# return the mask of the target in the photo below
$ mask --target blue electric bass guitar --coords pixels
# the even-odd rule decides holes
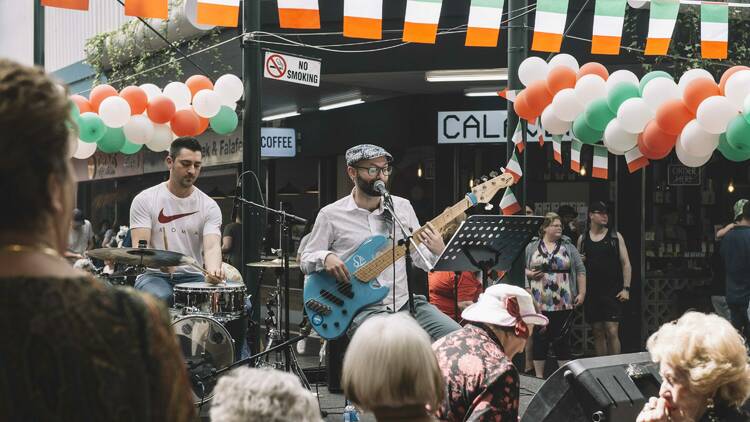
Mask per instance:
[[[377,287],[372,283],[381,272],[405,255],[405,246],[397,246],[394,254],[392,243],[386,236],[376,235],[363,242],[353,254],[346,259],[345,264],[351,276],[349,283],[342,283],[324,271],[309,274],[304,286],[303,299],[304,307],[313,328],[323,339],[335,339],[344,334],[350,325],[355,315],[364,307],[382,301],[388,294],[390,288],[381,286]],[[479,203],[488,203],[499,190],[513,184],[513,176],[507,172],[474,187],[462,200],[429,222],[442,233],[445,226],[466,210]],[[414,232],[414,241],[419,244],[417,233],[423,230],[424,226]]]

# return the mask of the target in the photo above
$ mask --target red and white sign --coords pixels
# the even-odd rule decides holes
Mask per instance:
[[[319,61],[273,52],[266,52],[264,63],[264,77],[271,79],[312,86],[320,86],[320,76],[321,62]]]

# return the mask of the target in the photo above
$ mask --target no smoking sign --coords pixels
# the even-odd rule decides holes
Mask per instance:
[[[272,52],[266,52],[264,63],[264,77],[282,81],[319,87],[320,81],[320,75],[321,61],[314,60]]]

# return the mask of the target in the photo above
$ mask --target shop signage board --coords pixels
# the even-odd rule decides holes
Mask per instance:
[[[295,129],[285,128],[261,128],[261,156],[265,158],[280,157],[294,157],[296,154],[296,134]]]
[[[469,143],[473,144],[494,143],[504,143],[508,140],[507,110],[485,110],[483,111],[454,111],[438,112],[438,144],[450,144]],[[534,125],[527,125],[527,143],[538,139],[538,128]],[[545,132],[545,141],[552,142],[552,135]],[[570,141],[571,133],[566,133],[563,137],[563,141]]]
[[[139,175],[143,174],[144,162],[142,153],[138,153],[130,155],[118,154],[109,154],[98,151],[86,160],[73,160],[75,177],[77,181],[99,180]]]
[[[667,183],[671,186],[697,186],[701,184],[701,167],[693,168],[674,163],[668,165],[668,176]]]
[[[264,77],[271,79],[300,84],[318,87],[320,84],[320,79],[321,61],[269,51],[266,51],[264,62]]]

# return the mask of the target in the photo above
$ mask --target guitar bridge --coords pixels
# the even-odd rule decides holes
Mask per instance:
[[[311,299],[304,304],[310,309],[319,314],[327,316],[331,314],[332,310],[330,307],[316,300]]]

